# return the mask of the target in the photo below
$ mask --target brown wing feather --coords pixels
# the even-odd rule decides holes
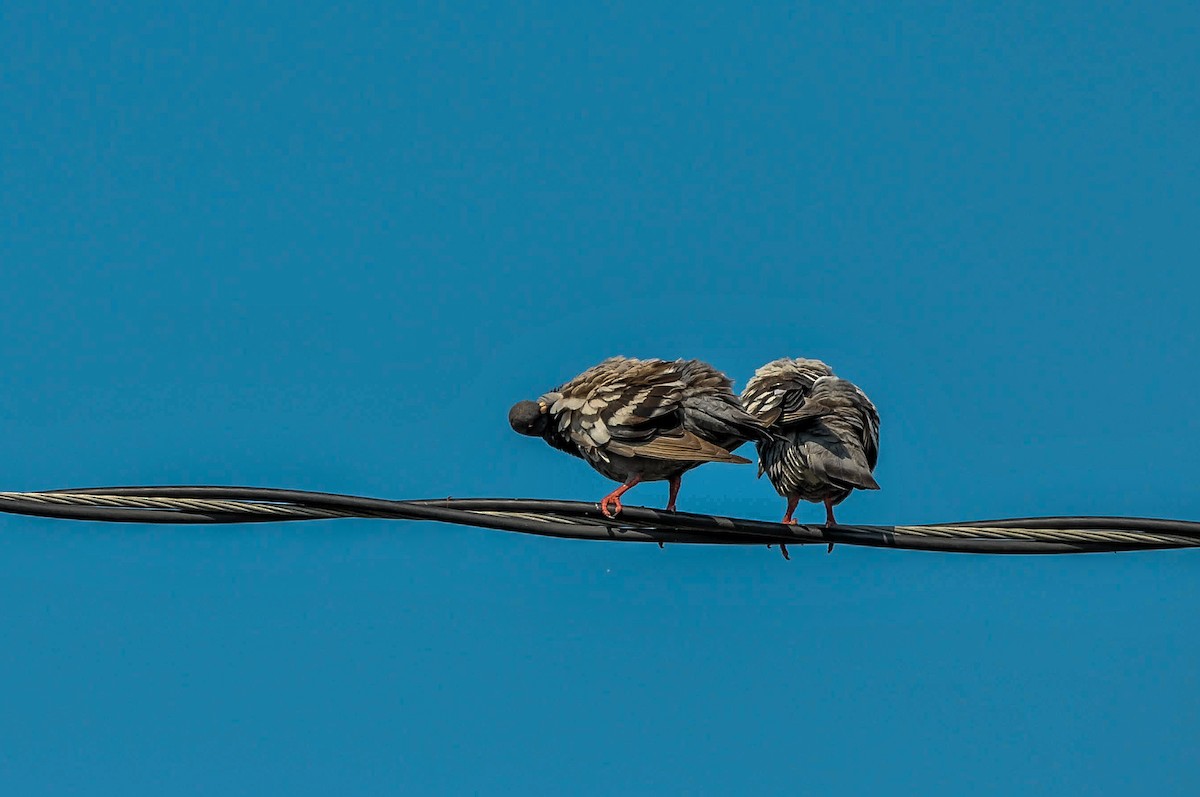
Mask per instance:
[[[750,460],[731,453],[707,441],[688,431],[682,431],[678,434],[660,435],[644,442],[620,442],[611,439],[606,447],[609,452],[622,456],[695,462],[720,462],[748,464]]]
[[[746,411],[758,418],[767,428],[782,424],[789,415],[802,407],[816,380],[833,373],[827,364],[818,360],[782,358],[767,364],[758,369],[741,395],[741,399]]]

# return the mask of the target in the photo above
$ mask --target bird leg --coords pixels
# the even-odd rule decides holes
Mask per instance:
[[[786,514],[781,522],[786,525],[796,525],[797,521],[793,518],[793,514],[796,509],[799,502],[799,497],[790,497],[788,500]]]
[[[666,511],[676,512],[676,501],[681,485],[681,475],[676,475],[669,480],[669,499],[666,507]]]
[[[631,476],[626,482],[600,501],[600,507],[602,514],[609,518],[615,518],[618,513],[622,510],[622,505],[619,498],[626,492],[641,481],[640,476]],[[608,508],[612,504],[612,511]]]
[[[785,525],[797,525],[797,521],[793,518],[793,514],[799,502],[799,497],[788,498],[786,514],[781,522]],[[787,544],[780,543],[781,552],[785,560],[790,560],[790,555],[787,549]],[[766,546],[771,549],[771,543]]]

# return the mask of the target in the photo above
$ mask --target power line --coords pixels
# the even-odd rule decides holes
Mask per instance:
[[[0,492],[0,512],[55,518],[110,522],[178,524],[226,524],[357,518],[431,521],[561,538],[631,542],[711,544],[843,544],[902,549],[970,553],[1034,554],[1108,552],[1200,547],[1200,522],[1140,518],[1078,517],[1022,518],[924,525],[846,526],[785,525],[745,519],[627,506],[615,520],[605,517],[593,503],[529,499],[480,499],[388,500],[337,494],[267,488],[206,486],[164,486],[156,487],[110,487],[30,492]]]

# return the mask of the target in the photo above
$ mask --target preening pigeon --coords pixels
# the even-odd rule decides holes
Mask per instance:
[[[600,507],[605,516],[614,517],[621,509],[620,496],[641,481],[668,480],[670,487],[667,509],[674,512],[682,473],[707,462],[747,463],[751,461],[730,452],[748,440],[766,440],[769,436],[761,422],[744,411],[728,376],[699,360],[642,360],[613,356],[533,401],[519,401],[509,412],[510,426],[523,435],[541,437],[551,446],[584,459],[605,477],[621,482],[621,486],[601,500]]]
[[[836,525],[833,508],[855,489],[880,489],[872,474],[877,462],[880,424],[878,412],[866,395],[850,381],[834,376],[829,366],[819,360],[782,358],[760,367],[741,395],[743,406],[772,432],[773,436],[757,443],[760,476],[765,472],[778,493],[789,501],[782,523],[795,524],[793,514],[800,499],[825,503],[827,527]]]

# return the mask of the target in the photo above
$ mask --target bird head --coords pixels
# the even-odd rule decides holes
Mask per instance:
[[[508,416],[511,427],[518,433],[529,436],[542,436],[547,428],[548,421],[547,406],[543,403],[527,400],[518,402],[511,408]]]

